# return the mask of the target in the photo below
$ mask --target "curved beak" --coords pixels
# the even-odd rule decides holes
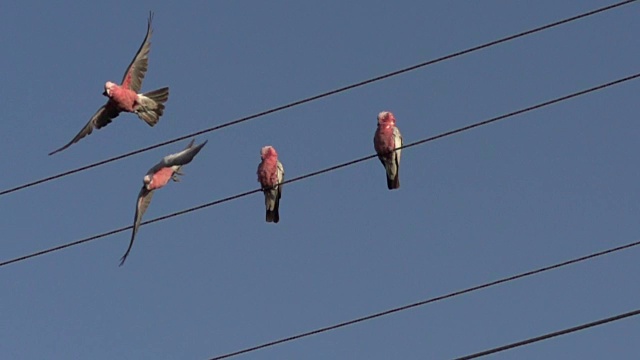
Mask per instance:
[[[107,91],[105,90],[102,94],[103,96],[108,97]]]

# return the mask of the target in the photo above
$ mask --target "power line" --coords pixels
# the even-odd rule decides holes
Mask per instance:
[[[466,360],[473,359],[522,346],[541,341],[567,334],[587,329],[593,327],[635,316],[640,314],[640,309],[636,310],[588,323],[558,331],[521,341],[502,346],[484,351],[458,358],[455,360]]]
[[[0,191],[0,196],[14,192],[70,175],[132,156],[196,136],[221,129],[297,106],[379,81],[424,67],[448,60],[535,33],[555,27],[635,2],[636,0],[626,0],[545,25],[499,39],[421,63],[349,85],[300,100],[228,122],[223,124],[182,136],[117,156],[44,178],[8,189]]]
[[[398,149],[405,149],[419,145],[485,125],[528,112],[560,102],[632,80],[640,77],[640,72],[626,77],[560,97],[528,107],[453,130],[430,137],[413,142],[403,146]],[[0,263],[0,267],[77,245],[119,233],[132,228],[132,225],[114,230],[48,249],[5,261]],[[260,192],[259,188],[187,209],[153,219],[142,222],[141,226],[181,215],[213,206]],[[291,183],[333,171],[360,163],[377,157],[377,154],[373,154],[346,162],[320,170],[296,177],[282,182],[281,184]]]
[[[636,241],[628,244],[605,250],[555,264],[529,271],[496,280],[428,299],[358,318],[333,325],[325,327],[262,344],[211,358],[210,360],[218,360],[225,359],[281,344],[344,327],[366,321],[418,307],[444,300],[491,287],[560,268],[589,260],[616,252],[621,251],[640,245],[640,241]]]

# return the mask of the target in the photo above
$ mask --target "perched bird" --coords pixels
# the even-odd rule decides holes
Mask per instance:
[[[374,147],[379,159],[385,168],[387,179],[387,185],[389,190],[400,188],[399,177],[399,170],[401,154],[401,148],[403,143],[401,134],[399,130],[396,126],[396,120],[394,116],[391,112],[383,111],[378,114],[378,126],[374,136]]]
[[[129,112],[134,113],[149,125],[154,126],[162,115],[165,107],[164,103],[168,100],[169,92],[168,87],[141,94],[139,92],[148,67],[148,57],[150,49],[150,39],[152,32],[151,25],[153,14],[149,14],[147,33],[141,46],[124,74],[121,86],[109,81],[104,86],[105,90],[103,95],[110,99],[91,118],[81,131],[66,145],[50,153],[52,155],[65,149],[93,132],[94,128],[99,129],[107,125],[122,112]]]
[[[186,148],[180,152],[166,156],[157,164],[149,170],[143,179],[143,185],[137,198],[133,229],[128,249],[121,259],[120,266],[123,265],[130,252],[143,215],[149,206],[154,190],[158,189],[164,186],[171,180],[175,182],[179,181],[178,175],[183,175],[180,171],[181,167],[191,162],[198,153],[207,142],[207,140],[201,144],[194,147],[194,140],[192,140]]]
[[[279,203],[282,192],[282,185],[280,185],[284,178],[284,170],[283,166],[279,160],[276,150],[271,146],[266,146],[261,149],[261,162],[258,167],[257,174],[265,197],[266,215],[266,222],[279,223]]]

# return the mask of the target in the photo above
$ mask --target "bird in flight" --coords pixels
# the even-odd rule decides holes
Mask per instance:
[[[144,78],[148,67],[148,57],[150,49],[150,40],[152,32],[151,25],[153,14],[149,14],[147,32],[142,44],[123,76],[122,84],[118,85],[110,81],[105,83],[103,95],[109,99],[91,118],[78,134],[68,144],[48,154],[52,155],[65,149],[92,133],[93,129],[99,129],[107,125],[122,112],[134,113],[149,125],[154,126],[162,115],[165,108],[164,104],[168,99],[170,88],[166,87],[145,93],[139,93]]]
[[[258,167],[257,174],[265,197],[266,215],[266,222],[279,223],[279,203],[282,192],[282,185],[280,184],[284,178],[284,169],[282,164],[278,159],[278,155],[275,149],[271,146],[266,146],[261,149],[261,162]]]
[[[396,125],[396,120],[393,114],[387,111],[379,112],[377,119],[378,126],[374,136],[374,147],[380,161],[385,168],[387,179],[387,185],[389,190],[400,188],[399,177],[399,170],[401,154],[401,148],[403,143],[401,134]]]
[[[143,185],[137,197],[133,228],[129,246],[126,252],[121,259],[120,266],[123,265],[130,252],[143,215],[147,209],[151,201],[154,190],[161,188],[167,184],[171,179],[175,182],[179,181],[178,175],[184,175],[180,172],[181,167],[191,162],[208,141],[194,147],[194,140],[192,140],[185,149],[177,153],[165,156],[160,162],[151,168],[143,178]]]

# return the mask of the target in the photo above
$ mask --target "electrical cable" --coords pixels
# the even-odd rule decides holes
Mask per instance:
[[[0,191],[1,196],[51,181],[129,157],[154,149],[187,139],[196,136],[228,127],[290,108],[353,89],[428,66],[496,45],[552,28],[632,3],[638,0],[626,0],[580,14],[542,26],[505,37],[434,59],[349,85],[267,110],[186,135],[182,136],[110,158],[27,183]]]
[[[603,89],[629,81],[640,77],[640,72],[626,77],[560,97],[531,106],[456,129],[404,145],[397,149],[404,149],[416,146],[478,127],[482,126],[544,107],[573,98]],[[0,267],[4,266],[63,249],[119,233],[132,228],[132,226],[128,226],[58,246],[8,260],[0,263]],[[211,202],[142,222],[141,226],[174,217],[247,196],[262,191],[258,188]],[[320,170],[296,177],[282,182],[282,185],[295,182],[357,164],[377,157],[377,154],[373,154]]]
[[[594,259],[598,257],[629,249],[640,245],[640,241],[630,243],[612,248],[569,260],[496,280],[453,292],[410,304],[398,307],[325,327],[291,336],[218,356],[209,360],[218,360],[225,359],[281,344],[344,327],[355,324],[392,314],[423,306],[428,304],[437,302],[491,287],[564,267],[570,265]]]
[[[635,316],[640,314],[640,309],[632,311],[614,316],[599,320],[573,327],[558,331],[521,341],[498,347],[458,358],[455,360],[469,360],[500,352],[522,346],[541,341],[567,334],[587,329],[593,327],[624,319],[630,317]]]

